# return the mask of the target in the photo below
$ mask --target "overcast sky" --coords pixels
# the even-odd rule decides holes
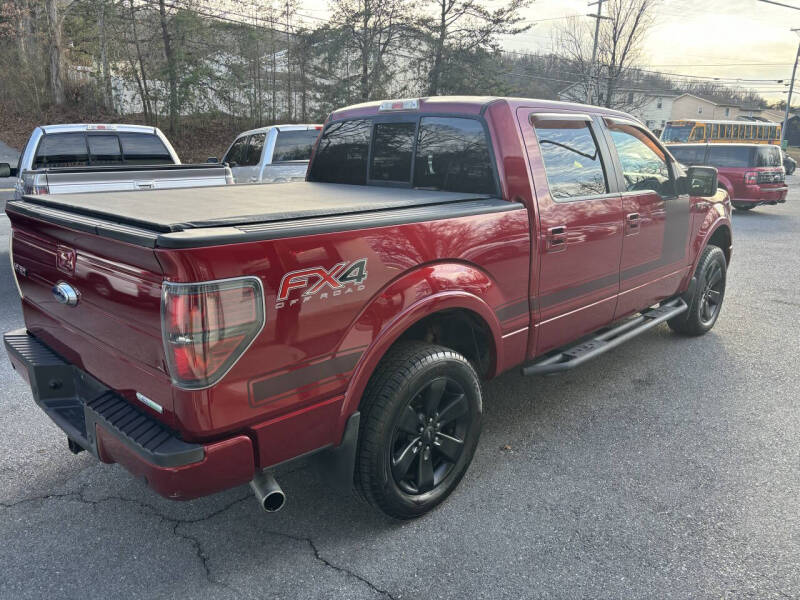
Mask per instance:
[[[734,78],[757,80],[773,79],[771,83],[766,81],[741,82],[743,86],[755,88],[770,100],[785,99],[786,95],[773,90],[787,89],[774,81],[779,79],[789,80],[800,37],[789,29],[800,26],[800,11],[775,6],[754,0],[659,0],[655,9],[655,23],[648,36],[645,51],[647,65],[654,70],[707,77]],[[502,41],[505,49],[523,52],[533,52],[550,49],[553,30],[569,15],[584,15],[597,9],[586,6],[589,0],[535,0],[524,14],[534,27],[526,33]],[[305,0],[302,11],[322,18],[328,15],[326,1]],[[784,3],[800,7],[800,0],[778,0]],[[800,94],[794,94],[792,105],[800,105]],[[503,0],[487,0],[486,5],[500,5]]]

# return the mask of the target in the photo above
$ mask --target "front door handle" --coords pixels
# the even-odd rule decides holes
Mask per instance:
[[[639,213],[629,213],[626,217],[626,235],[634,235],[639,233],[640,227],[640,217]]]
[[[559,252],[567,249],[567,243],[566,226],[562,225],[560,226],[552,227],[548,229],[546,248],[547,252]]]

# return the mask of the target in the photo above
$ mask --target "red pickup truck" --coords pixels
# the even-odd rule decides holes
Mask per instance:
[[[720,312],[731,251],[730,202],[716,186],[716,170],[705,166],[683,170],[652,134],[627,114],[589,106],[521,99],[445,97],[369,103],[333,111],[318,139],[305,182],[148,192],[26,197],[6,204],[12,226],[11,259],[22,302],[25,328],[5,335],[5,346],[14,367],[30,383],[36,403],[66,432],[70,449],[123,465],[162,495],[181,500],[249,482],[265,510],[280,509],[285,497],[271,473],[274,466],[311,454],[376,507],[395,518],[416,518],[451,494],[470,464],[481,430],[482,381],[520,365],[527,376],[569,370],[664,321],[681,334],[700,335],[712,328]]]

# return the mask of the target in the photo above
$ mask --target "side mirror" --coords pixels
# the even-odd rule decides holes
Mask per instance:
[[[705,166],[692,166],[687,169],[681,191],[692,196],[703,197],[711,197],[716,194],[718,186],[718,172],[716,168]]]
[[[208,157],[206,163],[213,164],[218,164],[219,162],[218,158],[216,157]]]
[[[12,177],[12,170],[9,163],[0,163],[0,178]]]

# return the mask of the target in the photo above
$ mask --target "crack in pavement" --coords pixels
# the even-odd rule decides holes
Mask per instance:
[[[209,564],[210,557],[205,551],[200,540],[189,532],[177,531],[181,525],[190,525],[206,521],[223,513],[251,497],[249,493],[202,517],[185,519],[167,516],[151,505],[135,499],[118,496],[108,496],[97,499],[91,499],[84,496],[85,484],[78,491],[62,493],[51,493],[25,498],[12,503],[0,502],[0,509],[13,509],[29,503],[51,500],[73,499],[95,507],[104,503],[116,501],[133,504],[165,522],[172,524],[172,535],[188,542],[193,546],[195,553],[205,572],[207,581],[212,585],[217,585],[238,594],[253,598],[248,593],[214,577]],[[382,589],[363,576],[347,568],[333,563],[323,556],[312,538],[293,535],[277,531],[266,531],[267,534],[306,544],[310,549],[315,559],[326,567],[350,577],[367,586],[376,593],[390,600],[398,600],[388,590]]]

